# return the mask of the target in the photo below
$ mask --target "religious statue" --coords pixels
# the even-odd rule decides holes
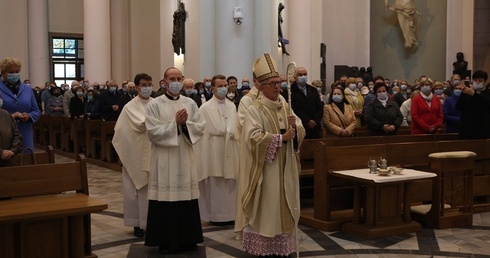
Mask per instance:
[[[185,54],[185,24],[186,18],[187,12],[186,14],[184,3],[180,2],[179,5],[178,9],[174,12],[173,17],[173,25],[172,42],[174,50],[174,51],[177,55],[184,54]]]
[[[278,10],[278,40],[280,44],[282,50],[282,54],[286,54],[287,56],[291,55],[287,52],[286,48],[286,44],[289,44],[289,40],[283,38],[283,35],[281,25],[283,23],[283,19],[281,14],[282,10],[286,7],[282,4],[284,3],[279,3]]]
[[[418,26],[418,21],[416,26],[414,23],[414,17],[416,13],[420,17],[417,19],[420,19],[421,14],[416,10],[415,5],[413,0],[395,0],[394,4],[390,5],[387,0],[385,0],[385,5],[387,9],[396,12],[399,24],[405,40],[405,47],[409,48],[413,46],[417,46],[416,30]]]
[[[459,74],[461,77],[463,79],[469,76],[469,72],[467,68],[469,62],[465,61],[464,55],[462,52],[458,52],[456,56],[457,60],[456,62],[453,62],[453,66],[454,70],[453,69],[453,74]]]

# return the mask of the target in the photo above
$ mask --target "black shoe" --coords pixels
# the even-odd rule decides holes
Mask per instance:
[[[138,227],[134,227],[134,230],[133,235],[136,237],[143,237],[144,235],[144,230]]]
[[[216,226],[225,226],[234,225],[235,223],[235,221],[230,221],[220,222],[216,222],[210,221],[210,224]]]
[[[191,251],[195,251],[198,250],[198,245],[196,244],[192,244],[194,245],[189,245],[185,247],[185,250]]]

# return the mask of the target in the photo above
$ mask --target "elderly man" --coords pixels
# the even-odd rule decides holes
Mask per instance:
[[[202,117],[195,102],[190,99],[179,95],[182,88],[182,72],[174,67],[166,69],[164,75],[165,85],[169,85],[165,94],[155,99],[147,106],[145,123],[148,135],[152,145],[151,162],[148,192],[149,206],[145,246],[159,246],[159,253],[173,253],[188,250],[197,250],[197,243],[203,242],[203,237],[198,202],[199,192],[197,171],[194,153],[194,145],[201,140],[205,126],[205,121]]]
[[[211,81],[211,77],[207,76],[203,78],[204,88],[204,96],[206,101],[207,101],[212,98]]]
[[[99,99],[100,99],[101,110],[102,118],[106,121],[116,121],[118,118],[122,108],[119,102],[119,95],[117,91],[118,85],[113,79],[108,82],[108,90],[103,91],[100,95]]]
[[[308,79],[308,75],[307,70],[303,67],[298,67],[296,71],[295,82],[291,86],[291,104],[294,111],[300,118],[306,131],[306,139],[312,139],[321,138],[321,123],[323,115],[323,104],[321,100],[317,89],[307,83]]]
[[[206,126],[203,138],[198,144],[196,149],[201,150],[198,153],[198,162],[200,169],[200,180],[199,184],[200,194],[199,205],[202,220],[210,222],[215,225],[227,225],[232,224],[235,218],[236,196],[236,178],[238,173],[239,145],[236,123],[238,119],[235,104],[226,98],[228,91],[228,87],[226,77],[222,75],[217,75],[212,78],[211,85],[212,85],[213,97],[200,107],[200,111],[206,122]]]
[[[74,81],[71,82],[71,90],[66,90],[64,94],[63,95],[63,105],[64,115],[68,117],[72,116],[71,115],[69,109],[70,102],[72,97],[76,96],[75,95],[76,88],[80,87],[80,86],[79,82],[74,80]]]
[[[193,99],[196,103],[199,108],[202,104],[202,101],[200,95],[199,95],[197,90],[194,85],[195,84],[193,80],[189,78],[187,78],[183,80],[183,90],[186,97]]]
[[[147,197],[151,150],[151,145],[146,132],[145,121],[145,111],[148,105],[151,100],[150,96],[152,92],[152,78],[148,74],[143,73],[135,75],[134,81],[137,84],[136,89],[138,95],[125,105],[118,119],[114,129],[115,131],[112,143],[123,165],[122,170],[122,182],[124,205],[124,225],[129,226],[134,228],[134,236],[139,237],[143,237],[147,222],[148,201]]]
[[[304,137],[304,129],[300,121],[291,110],[288,105],[280,95],[280,84],[279,77],[274,60],[266,53],[254,63],[254,75],[260,88],[261,94],[248,108],[242,135],[242,144],[246,145],[248,150],[245,154],[249,161],[247,167],[244,171],[248,171],[245,177],[248,187],[241,195],[241,205],[245,218],[245,223],[238,228],[242,231],[242,246],[245,251],[254,255],[263,256],[287,256],[295,251],[295,237],[294,233],[298,223],[300,210],[299,195],[299,176],[300,169],[298,148]]]

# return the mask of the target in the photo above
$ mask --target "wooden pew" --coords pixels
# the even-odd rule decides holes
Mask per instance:
[[[45,152],[37,152],[29,153],[29,151],[24,150],[24,153],[22,153],[16,156],[16,163],[18,166],[27,165],[46,164],[51,163],[55,163],[54,151],[53,146],[49,145],[48,145]]]
[[[86,156],[95,159],[103,155],[102,154],[99,150],[99,155],[97,155],[98,151],[97,153],[98,148],[97,147],[101,145],[101,120],[85,120],[85,128],[86,150]]]
[[[49,126],[49,136],[50,134],[49,140],[50,138],[49,144],[53,146],[54,148],[58,149],[62,149],[62,145],[61,143],[62,139],[61,134],[62,136],[62,122],[63,118],[60,116],[58,117],[52,116],[50,117]]]
[[[101,160],[105,160],[110,163],[116,162],[118,158],[115,158],[117,155],[112,145],[112,140],[114,133],[114,129],[116,122],[117,121],[103,121],[101,124]]]
[[[0,257],[48,257],[52,258],[63,257],[96,257],[91,251],[90,213],[99,212],[107,208],[107,204],[89,196],[85,158],[80,154],[76,162],[53,164],[34,165],[0,168],[0,199],[5,199],[0,201]]]
[[[67,152],[71,152],[72,150],[70,142],[71,133],[72,119],[69,117],[64,116],[62,119],[61,130],[61,148],[62,150]]]
[[[49,133],[50,116],[45,115],[41,115],[40,119],[41,123],[41,129],[40,127],[41,133],[40,140],[40,144],[46,146],[50,144],[50,131]]]
[[[86,144],[84,128],[85,128],[84,123],[85,122],[83,118],[72,118],[71,133],[70,132],[71,140],[73,143],[73,152],[77,155],[81,152],[83,148],[86,148]]]

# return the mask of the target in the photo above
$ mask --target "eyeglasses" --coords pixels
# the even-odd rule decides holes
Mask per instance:
[[[264,85],[268,85],[270,87],[276,87],[281,85],[281,81],[272,81],[274,82],[265,83],[261,83]]]

